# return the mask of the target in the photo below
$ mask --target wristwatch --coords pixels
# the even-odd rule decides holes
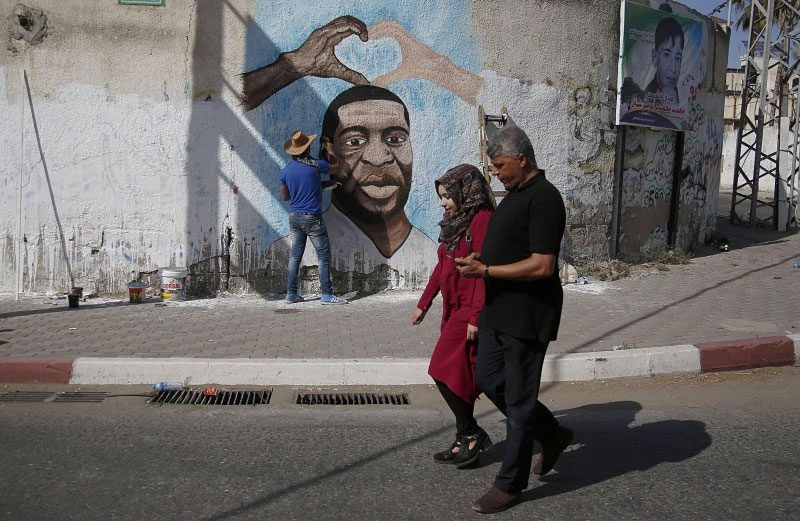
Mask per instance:
[[[487,279],[490,277],[489,272],[489,267],[491,267],[487,264],[486,263],[484,270],[484,274],[483,278],[486,279]]]

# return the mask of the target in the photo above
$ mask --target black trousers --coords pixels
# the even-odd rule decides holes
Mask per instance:
[[[534,441],[547,442],[555,435],[558,423],[549,409],[538,400],[538,395],[543,364],[548,343],[514,337],[483,326],[479,326],[479,345],[476,368],[476,384],[507,418],[507,435],[501,467],[493,486],[507,493],[518,494],[527,487],[531,469]]]
[[[450,389],[442,382],[434,379],[438,389],[454,415],[456,420],[456,435],[470,436],[478,433],[478,424],[474,417],[474,405],[468,403]]]

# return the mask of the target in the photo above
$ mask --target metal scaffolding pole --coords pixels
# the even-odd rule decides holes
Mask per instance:
[[[793,28],[782,27],[776,31],[775,0],[752,0],[751,4],[748,48],[743,83],[740,121],[737,136],[734,178],[734,191],[731,204],[730,221],[734,223],[769,226],[782,230],[789,226],[795,226],[796,190],[794,190],[797,162],[796,157],[797,125],[790,124],[787,95],[793,91],[793,99],[797,99],[797,88],[791,91],[789,83],[797,64],[789,65],[792,44],[798,42],[798,32]],[[800,2],[783,1],[778,6],[779,19],[791,22],[800,19],[800,12],[792,5]],[[771,207],[772,212],[758,212],[765,207]],[[774,89],[770,89],[770,78],[774,79]],[[792,169],[789,168],[789,153],[792,157]],[[765,137],[766,128],[772,129]]]

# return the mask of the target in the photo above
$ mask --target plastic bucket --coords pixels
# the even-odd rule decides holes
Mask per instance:
[[[181,267],[166,267],[161,269],[161,301],[174,300],[185,300],[186,279],[188,272],[187,268]]]
[[[129,299],[130,303],[142,303],[144,300],[147,283],[132,283],[128,285],[129,295]]]

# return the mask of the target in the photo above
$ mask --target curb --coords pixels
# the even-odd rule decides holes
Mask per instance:
[[[8,358],[0,360],[0,383],[26,383],[49,384],[66,384],[70,383],[74,365],[72,359],[64,359],[31,357],[29,358]]]
[[[161,381],[179,381],[189,385],[211,384],[228,385],[410,385],[432,383],[427,371],[429,360],[420,358],[406,359],[377,358],[367,359],[225,359],[193,358],[113,358],[80,357],[75,359],[31,358],[0,358],[0,383],[44,384],[119,385],[150,384]],[[612,351],[547,355],[543,371],[542,382],[578,381],[737,370],[751,368],[792,365],[800,361],[800,334],[730,341]]]
[[[745,340],[705,343],[696,344],[700,354],[702,372],[738,370],[749,368],[792,365],[797,358],[795,352],[795,343],[788,336],[777,336]]]

